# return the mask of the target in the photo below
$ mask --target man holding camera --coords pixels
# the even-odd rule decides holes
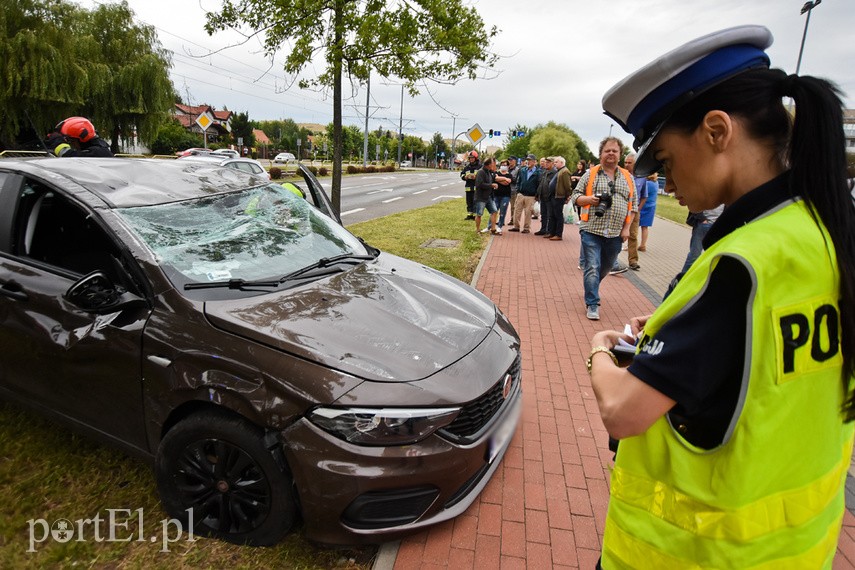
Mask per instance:
[[[631,222],[637,211],[637,199],[631,173],[618,166],[621,150],[620,140],[614,137],[607,137],[599,144],[600,164],[593,167],[581,177],[571,196],[571,203],[581,207],[581,246],[584,251],[585,264],[582,268],[587,318],[591,320],[599,320],[599,285],[612,268],[624,242],[628,239]]]

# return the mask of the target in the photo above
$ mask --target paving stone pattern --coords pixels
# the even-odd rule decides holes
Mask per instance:
[[[594,568],[599,556],[609,492],[608,485],[612,457],[585,365],[593,332],[607,328],[622,329],[632,316],[650,314],[685,259],[691,232],[687,226],[658,218],[651,229],[646,252],[640,253],[641,271],[606,277],[601,286],[601,321],[593,322],[586,320],[581,274],[578,265],[579,238],[576,226],[565,226],[564,241],[548,241],[532,234],[509,233],[493,237],[476,276],[475,286],[498,304],[514,324],[522,339],[522,363],[524,407],[521,424],[501,465],[480,496],[462,516],[383,548],[388,553],[380,567],[398,570],[433,569]],[[855,517],[847,510],[834,569],[855,568]],[[626,263],[626,251],[620,257]]]

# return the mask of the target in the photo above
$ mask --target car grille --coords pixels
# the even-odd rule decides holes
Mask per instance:
[[[505,378],[505,373],[493,387],[480,397],[464,406],[455,420],[450,424],[438,432],[451,440],[459,442],[476,438],[477,434],[485,427],[504,403],[503,391]],[[515,390],[521,379],[521,358],[518,354],[513,363],[506,373],[512,377],[511,391]]]

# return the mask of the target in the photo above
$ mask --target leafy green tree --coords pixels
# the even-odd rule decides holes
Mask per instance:
[[[245,111],[241,113],[234,113],[231,120],[231,135],[233,138],[235,144],[237,144],[238,138],[242,138],[244,147],[255,147],[255,137],[252,131],[254,126],[250,123],[248,111]]]
[[[546,156],[563,156],[566,160],[568,165],[574,165],[579,159],[577,147],[579,140],[578,135],[568,129],[562,129],[555,126],[548,126],[538,129],[532,136],[530,146],[530,151],[539,157]]]
[[[290,119],[263,121],[259,123],[259,127],[271,140],[276,148],[283,151],[291,152],[296,154],[296,140],[302,136],[301,130],[294,120]]]
[[[65,0],[5,0],[0,15],[0,75],[5,79],[0,86],[0,144],[12,146],[22,131],[27,131],[27,137],[42,136],[59,121],[71,115],[84,115],[91,119],[101,135],[110,140],[115,152],[120,138],[128,138],[136,131],[144,141],[151,141],[161,124],[166,121],[176,95],[168,75],[170,60],[158,41],[153,27],[134,24],[133,15],[126,3],[106,4],[89,11]]]
[[[426,154],[426,145],[424,140],[419,137],[409,135],[404,138],[402,145],[402,160],[410,160],[414,162],[418,156]],[[411,154],[413,156],[407,156]]]
[[[284,72],[297,75],[306,65],[325,61],[327,67],[314,79],[301,80],[300,87],[331,87],[333,94],[333,140],[334,154],[331,198],[334,210],[340,211],[341,161],[345,146],[342,118],[342,80],[344,76],[365,82],[373,71],[384,77],[398,77],[406,83],[412,95],[417,93],[415,82],[426,79],[453,83],[465,77],[475,79],[484,66],[492,67],[498,57],[488,51],[490,39],[498,33],[496,29],[486,30],[483,21],[474,7],[460,4],[459,0],[415,0],[391,3],[381,0],[225,0],[220,12],[208,14],[206,29],[210,34],[229,28],[248,30],[248,38],[263,34],[263,49],[270,58],[286,43],[289,48],[284,65]]]
[[[133,13],[126,1],[115,4],[101,4],[93,12],[86,12],[84,33],[79,39],[78,57],[83,61],[93,62],[87,68],[91,90],[84,108],[99,130],[109,138],[114,152],[119,152],[119,138],[129,140],[135,131],[144,140],[150,140],[171,113],[175,94],[169,75],[171,61],[167,51],[162,48],[153,27],[135,22]]]
[[[450,158],[450,150],[447,143],[440,132],[436,132],[430,142],[428,147],[429,163],[435,160],[439,163],[443,158],[448,159]]]
[[[517,137],[511,138],[510,142],[506,145],[502,154],[503,157],[512,156],[523,157],[529,153],[529,149],[531,142],[532,133],[527,126],[516,124],[515,126],[508,129],[508,133],[515,133],[522,132],[525,134],[521,137]]]
[[[150,141],[149,146],[152,154],[170,155],[175,154],[177,151],[193,147],[200,147],[203,143],[200,135],[189,132],[175,120],[170,120],[163,124],[158,130],[154,138]]]

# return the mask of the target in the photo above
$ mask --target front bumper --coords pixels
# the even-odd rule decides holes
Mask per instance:
[[[325,544],[359,544],[383,542],[457,516],[465,511],[486,485],[500,463],[516,430],[521,413],[521,374],[517,373],[510,390],[500,407],[473,441],[456,443],[437,433],[414,445],[389,447],[368,447],[354,445],[334,437],[303,418],[282,434],[288,443],[285,450],[300,500],[307,538]]]

